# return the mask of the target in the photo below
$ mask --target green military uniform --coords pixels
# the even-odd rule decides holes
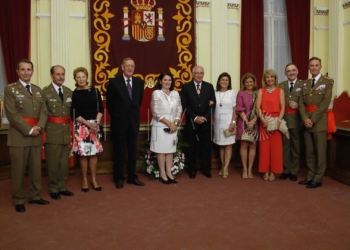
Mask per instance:
[[[69,148],[71,132],[70,122],[55,122],[54,118],[65,118],[70,119],[70,109],[72,101],[72,92],[69,88],[62,85],[61,87],[63,94],[63,101],[62,101],[52,83],[43,89],[46,104],[49,118],[45,128],[47,137],[45,146],[46,154],[46,159],[49,177],[49,189],[50,193],[58,193],[67,190],[64,181],[68,174],[69,160]]]
[[[28,91],[19,81],[18,82],[7,85],[4,91],[4,105],[6,114],[10,124],[7,143],[9,147],[13,188],[13,200],[15,205],[24,204],[25,196],[23,189],[23,179],[27,163],[29,166],[29,177],[30,181],[29,194],[29,200],[40,200],[41,180],[41,160],[42,138],[41,134],[35,137],[29,136],[32,126],[27,123],[23,118],[30,118],[39,119],[36,125],[44,128],[47,120],[47,112],[42,91],[38,86],[31,84],[32,96]]]
[[[284,81],[278,85],[284,90],[285,98],[285,103],[286,111],[284,115],[284,120],[286,121],[290,136],[290,139],[284,138],[283,143],[283,157],[284,173],[288,174],[292,174],[296,175],[299,169],[300,161],[300,132],[301,120],[300,115],[298,109],[296,114],[288,113],[289,103],[292,101],[299,103],[300,96],[302,92],[303,81],[299,80],[294,80],[294,85],[292,90],[290,93],[290,86],[289,81]]]
[[[311,179],[315,182],[321,183],[326,167],[327,143],[327,114],[325,113],[330,104],[332,96],[333,80],[322,76],[322,74],[312,89],[312,78],[303,83],[302,92],[299,104],[299,109],[301,117],[303,121],[308,118],[313,122],[312,128],[308,129],[306,128],[304,132],[305,145],[306,149],[306,160],[309,171],[307,179]],[[307,105],[313,105],[318,107],[314,112],[307,112],[306,109]]]

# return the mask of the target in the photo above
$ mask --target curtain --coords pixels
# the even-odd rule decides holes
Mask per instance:
[[[255,75],[257,79],[261,79],[264,68],[264,4],[263,0],[242,0],[241,37],[241,54],[240,73],[241,77],[246,73],[251,73]],[[262,85],[260,80],[256,80],[259,88]]]
[[[308,61],[309,57],[310,35],[310,0],[297,1],[293,0],[286,0],[286,7],[287,13],[288,27],[290,42],[292,61],[298,68],[299,73],[298,78],[303,80],[308,78]]]
[[[29,58],[30,40],[30,24],[31,4],[31,0],[12,0],[10,1],[1,1],[0,16],[0,34],[2,46],[3,57],[5,72],[7,83],[17,81],[18,77],[15,70],[15,67],[18,60],[24,58]]]

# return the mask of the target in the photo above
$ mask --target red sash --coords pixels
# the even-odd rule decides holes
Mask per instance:
[[[292,109],[288,107],[286,107],[285,110],[286,113],[291,114],[297,114],[298,112],[298,110],[296,109]]]
[[[70,117],[62,117],[48,116],[48,118],[47,122],[53,123],[64,124],[70,124],[71,131],[70,135],[69,152],[71,152],[73,143],[74,129],[74,125]],[[74,167],[74,155],[70,153],[69,158],[69,167]]]
[[[337,129],[336,126],[335,121],[334,114],[331,109],[330,111],[329,109],[324,113],[326,113],[328,117],[327,120],[327,139],[330,140],[332,139],[332,133],[335,133]],[[317,110],[318,106],[314,105],[306,105],[306,111],[311,113]]]
[[[23,118],[27,123],[27,124],[31,126],[31,127],[36,126],[39,120],[38,118],[23,117]],[[42,131],[42,144],[43,144],[42,148],[41,159],[44,160],[46,159],[45,151],[44,149],[44,145],[46,141],[46,135],[45,131]],[[10,126],[12,127],[11,123]]]

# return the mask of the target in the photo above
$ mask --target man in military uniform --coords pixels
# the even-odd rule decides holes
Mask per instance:
[[[49,190],[51,198],[57,200],[61,198],[61,195],[66,196],[73,196],[74,194],[65,187],[65,180],[68,174],[69,148],[71,133],[71,126],[70,109],[72,101],[72,91],[67,87],[63,86],[65,79],[65,69],[61,66],[57,65],[52,67],[50,71],[52,80],[52,83],[44,88],[43,91],[48,113],[48,118],[45,130],[46,130],[46,142],[45,147],[46,153],[46,157],[49,179]]]
[[[297,66],[291,63],[286,65],[285,70],[285,74],[288,80],[281,83],[278,85],[284,90],[285,96],[285,108],[284,120],[286,121],[290,136],[290,139],[284,138],[283,143],[283,159],[284,171],[280,178],[281,179],[286,179],[288,178],[292,181],[296,181],[300,163],[300,131],[301,121],[299,111],[298,112],[299,101],[302,89],[302,80],[297,79],[298,75],[298,71]]]
[[[305,127],[304,135],[306,151],[306,161],[309,171],[306,179],[298,183],[302,185],[307,185],[307,188],[316,188],[322,186],[322,180],[326,167],[327,133],[327,116],[326,112],[331,101],[332,96],[333,80],[321,75],[320,72],[322,67],[320,58],[312,57],[309,61],[309,70],[313,78],[303,83],[302,92],[299,103],[299,109],[301,117]]]
[[[50,204],[48,201],[41,199],[40,195],[41,185],[41,168],[42,132],[47,120],[47,112],[42,90],[30,81],[34,71],[32,62],[26,59],[20,59],[17,64],[17,73],[20,79],[15,83],[10,84],[5,87],[4,104],[6,114],[10,124],[7,143],[8,143],[11,162],[11,169],[13,188],[13,201],[17,212],[25,212],[25,195],[23,189],[23,179],[27,164],[29,167],[29,178],[30,182],[28,203],[34,203],[42,205]]]

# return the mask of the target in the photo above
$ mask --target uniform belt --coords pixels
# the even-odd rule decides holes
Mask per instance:
[[[286,113],[291,114],[297,114],[298,112],[298,110],[297,109],[293,109],[286,107],[285,110]]]
[[[47,122],[53,123],[66,124],[70,124],[71,122],[71,118],[69,117],[62,117],[48,116]]]
[[[305,109],[306,107],[306,112],[315,112],[317,110],[318,106],[314,105],[306,105]]]
[[[324,112],[327,114],[327,139],[330,140],[332,139],[332,133],[335,133],[337,129],[336,128],[334,113],[330,110],[329,109]],[[317,110],[318,106],[314,105],[306,105],[306,111],[309,112],[313,112]]]
[[[37,118],[23,117],[23,118],[27,123],[28,125],[33,126],[34,126],[38,123],[39,119]],[[12,124],[9,125],[12,127]]]

